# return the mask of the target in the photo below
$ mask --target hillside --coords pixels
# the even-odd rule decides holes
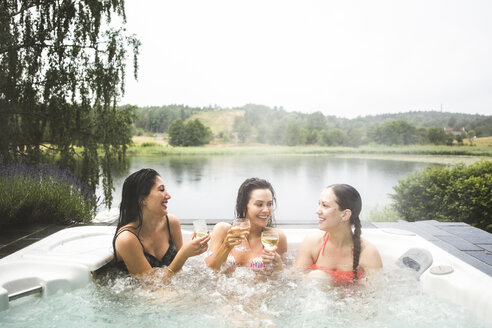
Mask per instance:
[[[471,137],[483,138],[492,136],[492,116],[473,114],[450,113],[434,111],[428,112],[420,111],[390,114],[373,115],[351,119],[325,115],[320,112],[311,113],[289,112],[277,107],[271,108],[261,105],[249,104],[238,108],[225,108],[215,107],[200,108],[181,105],[171,105],[156,107],[136,108],[135,135],[143,136],[149,132],[155,134],[167,134],[170,124],[178,118],[185,122],[197,119],[211,130],[214,137],[212,143],[217,144],[237,143],[244,144],[298,145],[347,146],[353,147],[372,144],[397,145],[422,144],[448,145],[472,142],[477,145]]]
[[[215,136],[221,132],[226,131],[231,132],[233,129],[234,121],[236,117],[243,117],[246,111],[242,110],[224,109],[226,110],[221,110],[205,111],[194,114],[189,118],[187,120],[199,119],[200,121],[211,129]]]

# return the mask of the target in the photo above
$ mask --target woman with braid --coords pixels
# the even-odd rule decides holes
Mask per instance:
[[[346,184],[336,184],[327,187],[321,194],[317,211],[319,222],[318,224],[320,231],[306,237],[299,248],[296,260],[296,267],[304,271],[318,270],[327,274],[335,284],[354,282],[365,276],[365,270],[381,268],[382,262],[378,251],[376,247],[360,237],[361,231],[361,223],[359,217],[361,209],[361,197],[355,188]]]

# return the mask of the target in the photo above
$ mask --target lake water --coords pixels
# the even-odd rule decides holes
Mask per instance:
[[[222,220],[229,221],[233,219],[237,189],[246,178],[257,177],[268,180],[274,187],[277,198],[277,207],[275,211],[275,218],[278,223],[287,223],[291,221],[311,223],[317,222],[316,211],[319,195],[325,186],[336,183],[346,183],[352,185],[360,192],[364,204],[360,218],[364,220],[371,209],[380,208],[391,203],[389,193],[394,193],[393,186],[398,185],[398,180],[417,170],[421,170],[432,164],[417,162],[336,157],[332,155],[240,155],[200,156],[130,157],[127,171],[115,173],[114,181],[113,208],[118,208],[121,198],[121,190],[124,179],[133,172],[143,168],[153,168],[161,175],[171,196],[168,206],[168,211],[181,219],[193,219],[200,218],[212,221]],[[103,193],[98,189],[98,196]]]

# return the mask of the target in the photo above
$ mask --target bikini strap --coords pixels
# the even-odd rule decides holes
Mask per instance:
[[[115,263],[117,260],[117,256],[116,252],[115,243],[117,238],[122,232],[127,231],[133,234],[137,239],[142,247],[144,252],[145,252],[145,249],[143,244],[137,234],[131,230],[127,228],[123,228],[125,229],[122,229],[116,233],[113,239],[113,243],[114,257]]]
[[[329,232],[326,232],[323,237],[323,241],[319,251],[317,257],[314,262],[315,263],[316,263],[318,259],[321,254],[324,254],[325,245],[329,238]]]
[[[166,219],[167,225],[169,236],[169,244],[170,246],[172,242],[173,244],[172,234],[171,236],[170,226],[169,222],[168,215],[166,215]]]

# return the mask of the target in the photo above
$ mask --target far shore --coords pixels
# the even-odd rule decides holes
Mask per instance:
[[[131,156],[159,156],[212,155],[276,155],[280,156],[297,155],[329,155],[344,158],[360,158],[403,161],[420,162],[453,165],[460,163],[469,164],[482,160],[492,160],[492,146],[445,146],[423,145],[399,146],[366,145],[358,147],[333,147],[309,145],[305,146],[285,146],[256,144],[252,145],[232,144],[213,144],[200,147],[172,147],[168,145],[165,139],[160,137],[134,137],[132,146],[128,147],[127,154]]]

